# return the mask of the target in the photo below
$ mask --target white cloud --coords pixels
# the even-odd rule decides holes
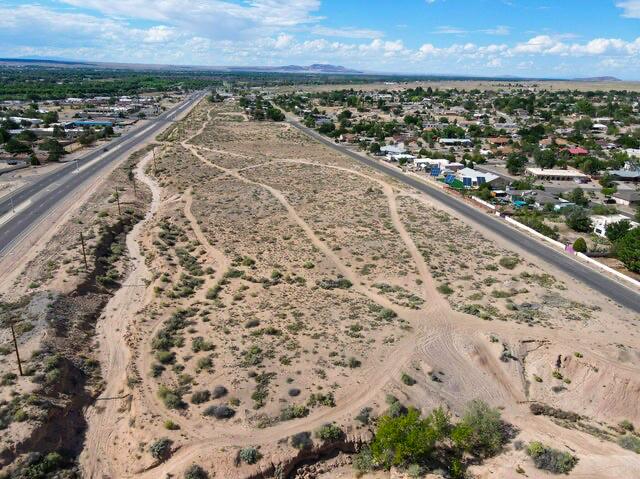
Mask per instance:
[[[147,43],[164,43],[175,38],[176,38],[177,34],[174,28],[169,27],[162,25],[149,28],[146,32],[143,41]]]
[[[629,18],[635,18],[640,19],[640,0],[627,0],[620,2],[616,3],[616,7],[623,9],[623,16]]]
[[[88,9],[56,8],[37,5],[0,6],[0,54],[6,56],[43,55],[101,61],[195,64],[206,65],[252,65],[304,64],[320,62],[335,63],[365,70],[491,73],[497,68],[546,75],[561,63],[605,73],[607,66],[633,72],[633,76],[640,76],[640,39],[596,38],[582,40],[572,35],[552,34],[532,35],[528,40],[516,43],[503,41],[485,44],[468,42],[446,43],[444,37],[437,37],[421,45],[406,45],[401,39],[384,37],[382,32],[354,27],[338,28],[325,27],[316,15],[319,0],[247,0],[240,4],[215,0],[160,0],[152,4],[150,0],[84,0]],[[494,35],[503,34],[509,27],[499,26],[481,32]],[[464,30],[453,27],[440,27],[439,31],[462,34]],[[273,5],[281,14],[280,19],[263,9]],[[82,0],[60,0],[69,4],[80,4]],[[87,14],[92,9],[105,13]],[[574,60],[588,56],[589,61]]]
[[[383,32],[377,30],[367,29],[360,29],[351,27],[341,28],[332,28],[318,25],[311,30],[313,34],[317,35],[335,37],[362,39],[371,39],[380,38],[384,36]]]

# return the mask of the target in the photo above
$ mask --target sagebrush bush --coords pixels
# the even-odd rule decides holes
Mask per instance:
[[[184,479],[209,479],[209,476],[205,470],[197,464],[192,464],[185,472]]]
[[[227,395],[228,391],[226,387],[221,385],[218,385],[213,388],[211,396],[214,399],[218,399],[223,397]]]
[[[160,438],[152,443],[150,447],[149,446],[149,451],[153,458],[160,460],[165,460],[169,455],[171,449],[172,441],[167,438]]]
[[[565,452],[549,447],[538,441],[533,441],[528,446],[526,450],[527,454],[532,458],[535,466],[539,469],[546,470],[555,473],[568,473],[574,468],[578,461],[576,457],[567,452]]]
[[[636,453],[640,454],[640,437],[633,434],[627,434],[618,438],[618,444],[622,447],[626,449],[630,450]]]
[[[337,441],[341,439],[344,435],[344,433],[340,427],[333,423],[329,423],[322,426],[315,431],[315,436],[324,441]]]
[[[311,448],[313,444],[313,442],[311,438],[311,434],[308,432],[301,432],[291,436],[290,441],[291,445],[295,448],[301,450]]]
[[[209,391],[205,390],[200,390],[202,391],[197,391],[192,394],[191,398],[191,402],[194,404],[200,404],[209,401],[211,395]]]
[[[262,458],[262,454],[254,447],[245,447],[240,450],[238,454],[239,460],[248,464],[254,464]]]
[[[214,405],[208,407],[203,411],[203,415],[208,416],[212,416],[218,419],[229,419],[235,415],[235,410],[227,406],[223,405]]]

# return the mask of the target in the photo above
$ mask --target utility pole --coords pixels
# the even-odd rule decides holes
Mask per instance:
[[[13,320],[10,320],[10,326],[12,334],[14,345],[18,366],[20,376],[24,376],[22,368],[21,361],[18,348],[18,345],[15,333]]]
[[[115,193],[117,203],[118,211],[118,215],[121,216],[121,210],[119,198],[119,193],[117,188],[116,186]]]
[[[155,146],[153,149],[153,153],[154,171],[154,176],[158,177],[157,176],[157,165],[156,161]]]
[[[137,192],[137,187],[135,179],[135,175],[133,169],[134,168],[129,168],[127,175],[128,175],[129,180],[133,183],[134,193],[134,194],[136,198],[138,197]]]
[[[80,232],[80,237],[82,249],[83,257],[84,258],[85,270],[88,271],[88,265],[86,253],[85,244],[83,234],[84,233]]]

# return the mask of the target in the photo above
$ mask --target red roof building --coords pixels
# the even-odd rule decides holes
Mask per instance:
[[[569,148],[562,151],[568,151],[571,155],[578,156],[584,156],[589,154],[589,151],[583,148],[579,147],[575,147],[573,148]]]

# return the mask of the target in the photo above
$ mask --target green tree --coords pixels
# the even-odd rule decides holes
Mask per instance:
[[[566,219],[566,223],[569,227],[575,231],[580,232],[590,232],[592,229],[592,223],[585,209],[580,207],[574,207],[567,211]]]
[[[2,144],[8,142],[11,137],[11,135],[8,130],[2,127],[0,127],[0,144]]]
[[[6,143],[4,147],[5,151],[12,154],[28,153],[32,151],[31,147],[26,144],[21,142],[14,138],[10,138]]]
[[[376,142],[375,142],[370,145],[369,150],[371,153],[376,154],[380,152],[381,148],[380,144]]]
[[[609,224],[606,228],[606,236],[613,244],[626,235],[631,228],[631,223],[627,220],[623,220],[615,223]]]
[[[35,142],[37,140],[37,136],[36,135],[33,131],[29,130],[23,130],[23,131],[19,133],[16,137],[18,140],[26,142],[31,143]]]
[[[537,150],[534,154],[534,160],[537,165],[541,168],[553,168],[556,163],[556,157],[554,152],[549,149],[544,150]]]
[[[49,124],[58,122],[58,113],[54,111],[49,111],[44,114],[42,118],[45,124]]]
[[[586,207],[589,203],[589,199],[585,196],[584,191],[580,188],[575,188],[572,192],[567,195],[567,199],[571,202],[577,205],[582,207]]]
[[[434,450],[437,442],[443,438],[450,426],[448,416],[441,410],[435,410],[427,419],[421,419],[418,411],[411,407],[406,414],[396,417],[383,416],[379,422],[377,431],[371,446],[371,450],[374,460],[385,469],[389,469],[390,467],[422,462],[430,456]]]
[[[474,400],[469,403],[461,422],[455,426],[451,434],[451,438],[456,446],[464,451],[469,452],[479,457],[489,457],[498,453],[501,449],[505,441],[504,425],[499,410],[490,407],[484,402],[480,400]]]
[[[581,253],[586,253],[587,251],[587,245],[585,240],[581,236],[574,241],[573,246],[574,251]]]
[[[640,227],[637,227],[629,231],[616,244],[615,252],[618,259],[623,262],[628,269],[633,272],[640,273]]]
[[[523,155],[515,153],[511,153],[508,157],[506,163],[506,167],[510,174],[515,175],[522,173],[524,167],[527,163],[527,158]]]

